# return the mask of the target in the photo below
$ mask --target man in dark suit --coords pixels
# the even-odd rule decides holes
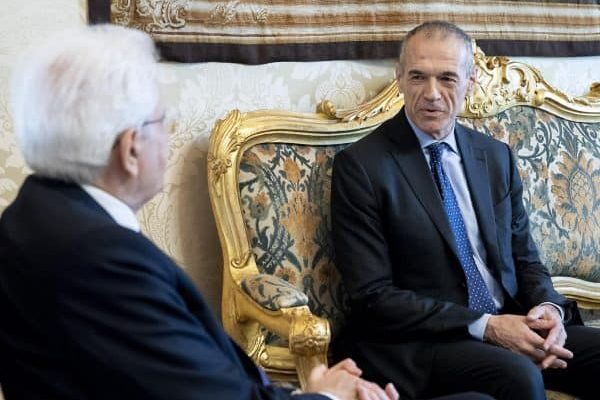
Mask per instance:
[[[182,271],[141,232],[134,213],[161,189],[168,153],[167,136],[156,76],[156,58],[151,38],[141,32],[113,26],[83,28],[55,39],[26,58],[16,70],[13,89],[14,126],[24,155],[34,174],[26,179],[15,201],[3,212],[0,223],[0,381],[7,400],[50,399],[170,399],[288,399],[292,394],[269,384],[266,376],[225,334],[198,291]],[[313,369],[306,394],[293,395],[304,399],[397,399],[397,394],[391,384],[384,390],[359,378],[360,371],[350,359],[328,369],[324,366]]]
[[[369,380],[394,382],[402,394],[410,397],[475,390],[488,393],[499,399],[545,399],[544,386],[574,393],[585,398],[594,398],[594,377],[600,374],[600,336],[597,329],[582,327],[576,306],[555,291],[548,272],[541,262],[528,229],[528,218],[522,202],[522,186],[513,155],[507,145],[456,124],[456,117],[475,80],[470,37],[456,26],[436,20],[414,28],[405,38],[398,62],[397,79],[406,104],[399,114],[379,127],[375,132],[338,154],[333,167],[332,198],[332,222],[336,261],[349,294],[351,311],[347,328],[336,344],[337,354],[351,355],[364,369]]]

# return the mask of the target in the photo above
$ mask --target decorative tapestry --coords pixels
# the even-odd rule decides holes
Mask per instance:
[[[278,61],[300,61],[338,59],[365,59],[392,58],[397,55],[399,42],[410,29],[424,21],[438,19],[448,20],[460,26],[472,35],[486,54],[511,56],[571,56],[600,55],[600,3],[594,0],[487,1],[473,0],[419,1],[377,0],[373,1],[353,0],[344,1],[326,0],[88,0],[90,23],[111,22],[145,30],[153,36],[166,59],[191,62],[218,61],[254,64]]]

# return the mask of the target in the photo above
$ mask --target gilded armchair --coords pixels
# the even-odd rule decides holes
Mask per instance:
[[[222,316],[224,327],[255,361],[263,366],[274,379],[304,383],[311,366],[326,361],[329,342],[343,321],[345,298],[339,276],[332,262],[332,249],[329,239],[329,193],[332,161],[337,151],[367,134],[399,111],[404,101],[394,81],[372,100],[352,110],[337,110],[327,101],[313,115],[270,110],[242,113],[234,110],[214,127],[209,150],[209,190],[223,252],[223,271]],[[517,155],[525,187],[524,200],[531,219],[531,230],[559,291],[576,300],[585,309],[600,308],[600,91],[600,84],[593,85],[588,96],[573,98],[550,86],[534,68],[502,57],[488,57],[478,51],[475,55],[478,79],[476,90],[466,101],[460,116],[460,122],[509,143]]]

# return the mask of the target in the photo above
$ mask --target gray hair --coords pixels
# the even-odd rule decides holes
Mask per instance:
[[[405,59],[405,51],[410,38],[419,33],[423,33],[428,39],[432,39],[434,34],[441,35],[444,39],[449,35],[463,41],[467,55],[473,55],[473,42],[471,37],[463,30],[457,26],[449,22],[445,21],[433,20],[435,21],[429,21],[417,26],[408,32],[401,43],[400,48],[398,66],[401,72],[403,71]],[[473,65],[473,57],[467,57],[465,68],[467,78],[472,73]]]
[[[76,183],[93,183],[107,166],[112,148],[120,133],[130,128],[136,128],[152,115],[159,101],[159,91],[156,79],[156,50],[150,37],[143,32],[113,25],[95,25],[65,32],[27,53],[15,70],[12,82],[12,107],[15,132],[27,164],[37,174]]]

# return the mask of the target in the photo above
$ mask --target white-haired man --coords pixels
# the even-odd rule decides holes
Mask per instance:
[[[168,155],[168,140],[156,77],[156,58],[153,43],[145,33],[114,26],[89,27],[61,36],[32,52],[16,71],[13,89],[13,105],[15,129],[26,161],[35,173],[26,179],[14,203],[5,210],[0,221],[0,316],[0,380],[7,399],[284,399],[292,394],[269,384],[263,372],[227,337],[188,277],[162,252],[141,233],[134,213],[161,189]],[[307,399],[333,398],[396,399],[395,389],[390,385],[384,390],[359,378],[360,371],[350,359],[330,368],[316,367],[309,380]]]

